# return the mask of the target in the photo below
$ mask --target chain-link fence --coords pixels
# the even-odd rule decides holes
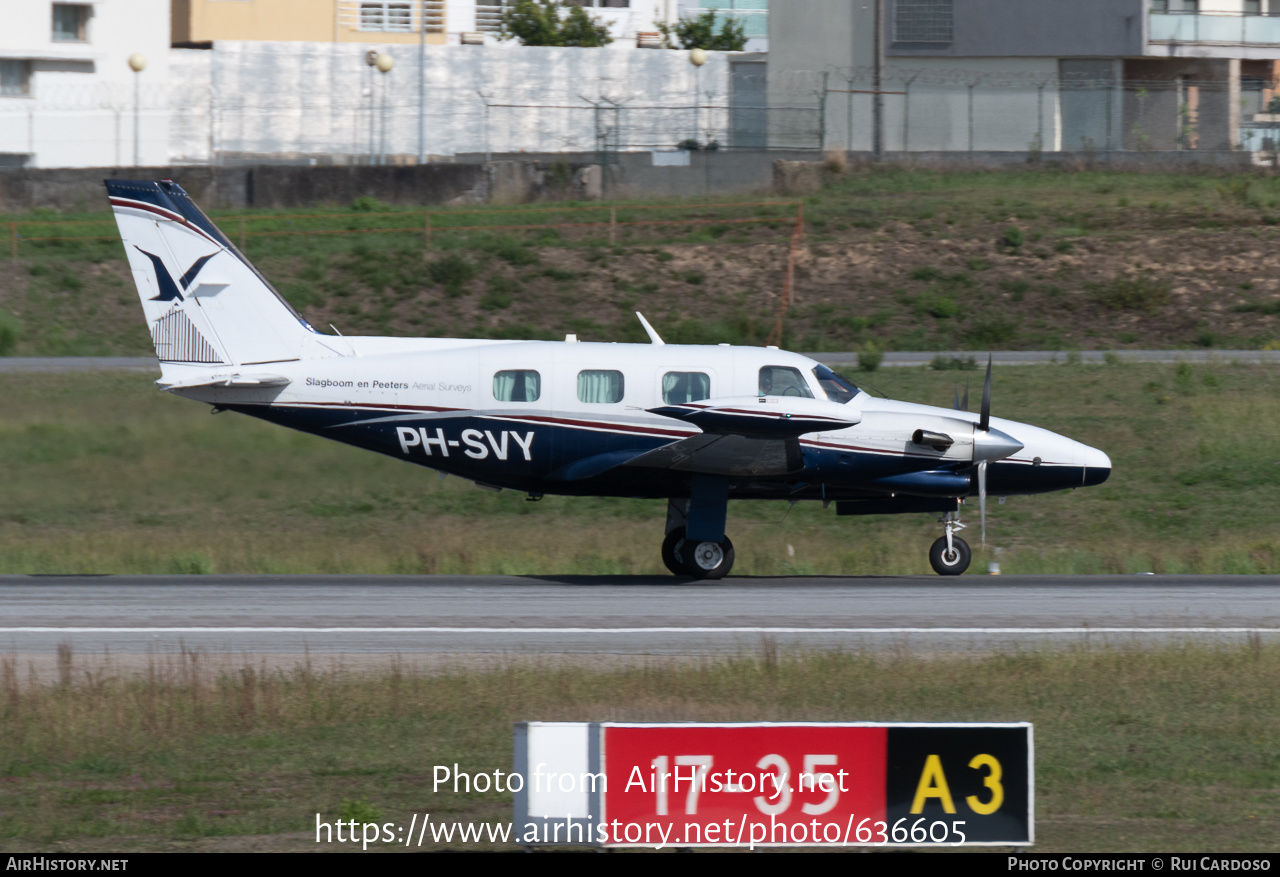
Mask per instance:
[[[886,153],[1015,154],[1210,151],[1273,153],[1280,133],[1280,102],[1268,81],[1245,77],[1227,81],[1199,75],[1134,78],[1122,61],[1056,61],[1014,72],[996,68],[1007,60],[991,59],[970,68],[890,68],[879,80],[870,68],[835,68],[818,71],[770,70],[760,57],[713,53],[704,67],[690,66],[686,52],[447,46],[424,52],[398,50],[394,69],[384,75],[367,63],[366,45],[220,42],[212,51],[174,50],[167,84],[52,85],[18,100],[0,100],[0,155],[47,167],[145,163],[206,164],[268,161],[375,164],[458,157],[464,160],[524,153],[595,153],[604,164],[617,152],[698,150],[873,151],[878,143]]]
[[[1055,72],[1010,72],[975,69],[893,69],[878,83],[869,67],[782,75],[793,93],[800,90],[802,82],[822,94],[823,149],[873,150],[875,138],[874,95],[882,97],[881,147],[888,152],[1008,152],[1032,155],[1054,152],[1091,153],[1196,150],[1274,150],[1280,115],[1272,94],[1274,83],[1258,79],[1216,80],[1185,76],[1156,79],[1120,79],[1111,61],[1065,64]]]

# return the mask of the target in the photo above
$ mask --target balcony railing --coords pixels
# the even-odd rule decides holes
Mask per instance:
[[[504,6],[502,2],[482,2],[476,4],[476,30],[479,32],[495,34],[501,30],[501,23]]]
[[[1238,46],[1245,45],[1280,45],[1280,15],[1251,14],[1216,12],[1170,13],[1151,13],[1149,39],[1153,43],[1191,43]]]
[[[421,26],[427,33],[445,33],[447,0],[339,0],[337,11],[339,24],[344,27],[365,32],[416,33]]]

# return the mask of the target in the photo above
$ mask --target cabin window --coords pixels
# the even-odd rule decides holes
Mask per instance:
[[[683,404],[703,400],[710,398],[710,381],[709,376],[703,373],[670,372],[664,375],[662,385],[662,397],[665,404]]]
[[[624,393],[624,378],[622,372],[614,370],[584,370],[579,373],[577,381],[577,396],[579,401],[585,403],[616,403],[622,400]]]
[[[493,390],[494,398],[499,401],[516,402],[533,402],[538,400],[540,396],[540,373],[535,370],[505,370],[495,373],[493,384]]]
[[[760,369],[759,376],[759,395],[764,396],[769,395],[814,398],[813,394],[798,369],[787,367],[767,366]]]

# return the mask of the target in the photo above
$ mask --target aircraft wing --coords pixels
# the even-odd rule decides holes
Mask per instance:
[[[667,469],[695,473],[734,476],[758,476],[781,475],[803,469],[804,463],[797,437],[781,438],[765,438],[725,434],[702,433],[642,454],[626,462],[625,466]]]
[[[756,397],[735,397],[671,405],[650,409],[649,412],[693,424],[705,432],[763,438],[787,438],[815,432],[845,429],[861,422],[861,414],[858,409],[825,400],[791,397],[760,396]]]
[[[727,398],[663,406],[649,411],[697,426],[702,433],[632,458],[623,465],[729,476],[762,476],[783,475],[804,469],[804,462],[799,443],[799,435],[822,431],[843,429],[857,424],[861,418],[859,410],[825,400],[786,397],[761,396]]]

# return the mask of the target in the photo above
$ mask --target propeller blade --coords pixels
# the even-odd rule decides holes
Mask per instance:
[[[990,397],[992,370],[992,355],[989,353],[989,360],[984,385],[980,413],[980,419],[979,428],[983,431],[989,430],[990,412]]]
[[[967,412],[969,411],[969,396],[970,384],[968,380],[966,382],[966,387],[960,409]]]
[[[982,545],[985,550],[986,544],[986,515],[987,481],[986,479],[988,462],[985,460],[979,463],[977,472],[978,476],[980,509]]]
[[[954,386],[953,399],[953,410],[961,410],[960,406],[960,402],[958,384]]]

